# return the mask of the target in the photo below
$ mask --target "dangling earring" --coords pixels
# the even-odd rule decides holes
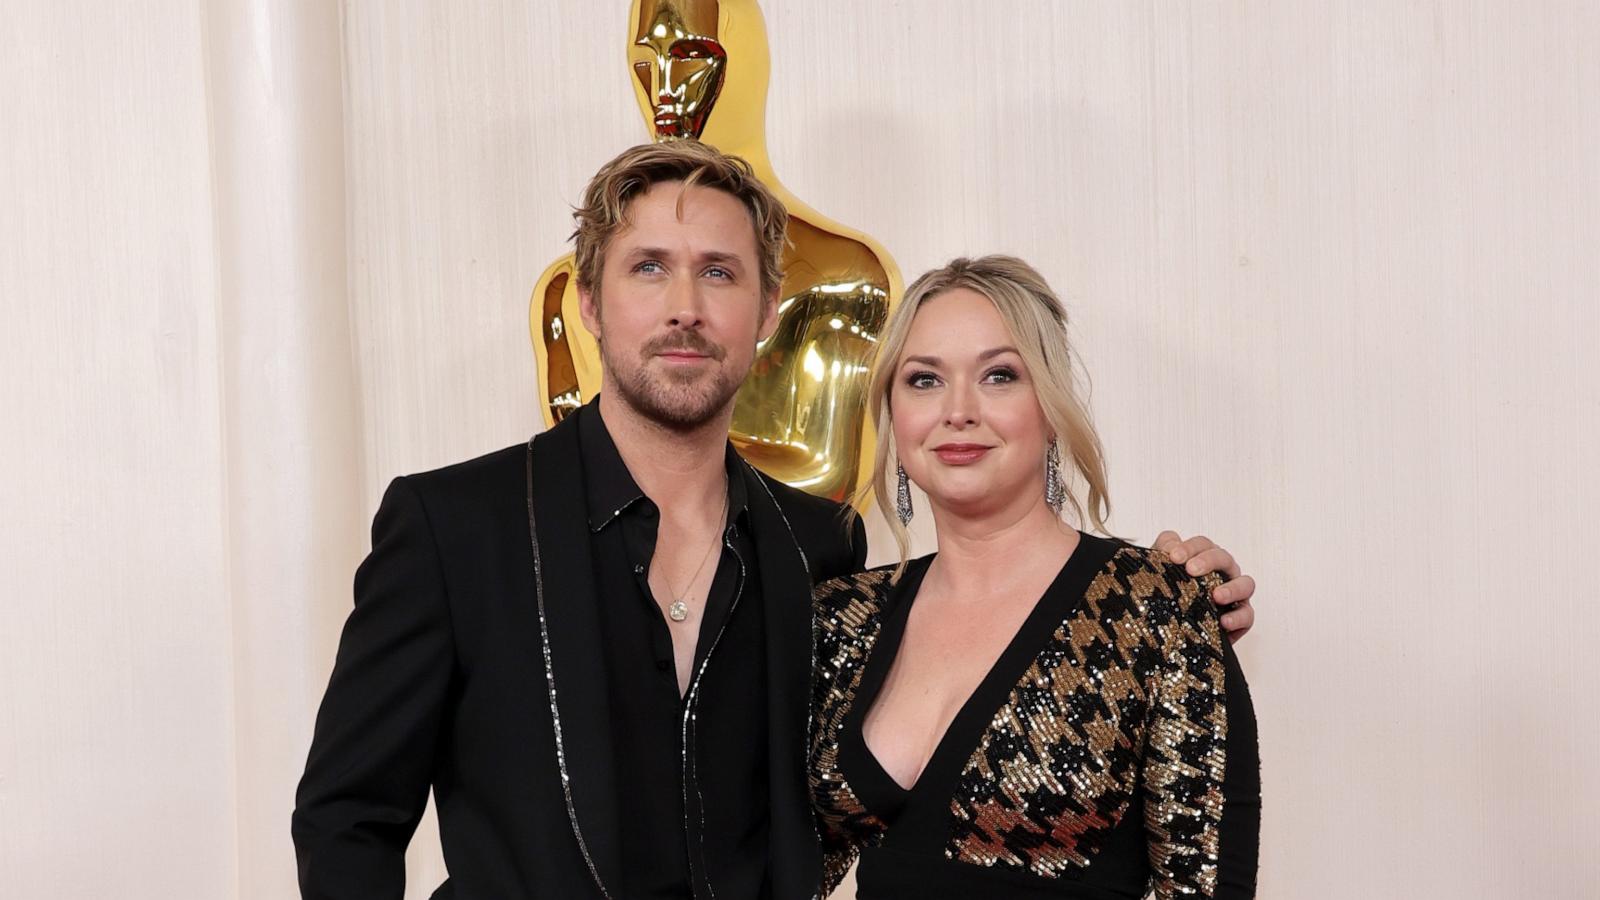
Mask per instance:
[[[899,520],[903,527],[910,521],[913,515],[913,510],[908,477],[902,465],[897,462],[897,478],[896,511]]]
[[[1052,440],[1047,451],[1045,478],[1045,502],[1058,517],[1066,498],[1066,490],[1061,471],[1060,456],[1057,442]]]

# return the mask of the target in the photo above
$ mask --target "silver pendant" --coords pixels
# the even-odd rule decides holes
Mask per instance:
[[[668,615],[671,620],[675,622],[681,622],[685,621],[688,615],[688,608],[686,603],[681,598],[672,602],[668,609]]]

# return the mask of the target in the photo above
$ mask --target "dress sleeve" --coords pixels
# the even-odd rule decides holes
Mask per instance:
[[[810,739],[809,772],[817,832],[821,842],[823,864],[821,897],[826,897],[836,889],[859,856],[861,843],[848,827],[838,792],[829,788],[837,784],[838,766],[839,724],[843,716],[842,698],[836,694],[843,637],[841,629],[849,627],[845,622],[848,579],[835,579],[817,587],[813,592],[815,657],[813,671],[811,710],[813,715]]]
[[[1256,845],[1259,828],[1259,782],[1254,718],[1243,676],[1222,632],[1210,595],[1220,578],[1192,579],[1180,574],[1168,574],[1177,608],[1161,630],[1165,660],[1153,702],[1143,769],[1146,827],[1155,896],[1162,900],[1185,894],[1217,898],[1248,898],[1254,895]]]
[[[1248,686],[1231,642],[1223,640],[1227,716],[1226,764],[1223,788],[1224,809],[1220,833],[1219,866],[1216,898],[1246,900],[1255,897],[1258,861],[1261,796],[1257,725]]]

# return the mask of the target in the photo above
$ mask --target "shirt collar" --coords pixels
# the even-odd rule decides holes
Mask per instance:
[[[597,533],[618,516],[640,501],[651,502],[644,494],[626,466],[602,417],[597,398],[576,411],[581,451],[584,459],[584,476],[589,528]],[[725,447],[725,463],[729,484],[728,523],[733,524],[748,513],[748,491],[743,476],[744,463],[729,441]]]

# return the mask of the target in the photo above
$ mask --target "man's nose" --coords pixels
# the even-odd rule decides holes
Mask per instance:
[[[683,277],[674,277],[669,288],[667,296],[667,324],[674,327],[687,328],[699,328],[703,323],[704,302],[698,287],[693,278]]]

